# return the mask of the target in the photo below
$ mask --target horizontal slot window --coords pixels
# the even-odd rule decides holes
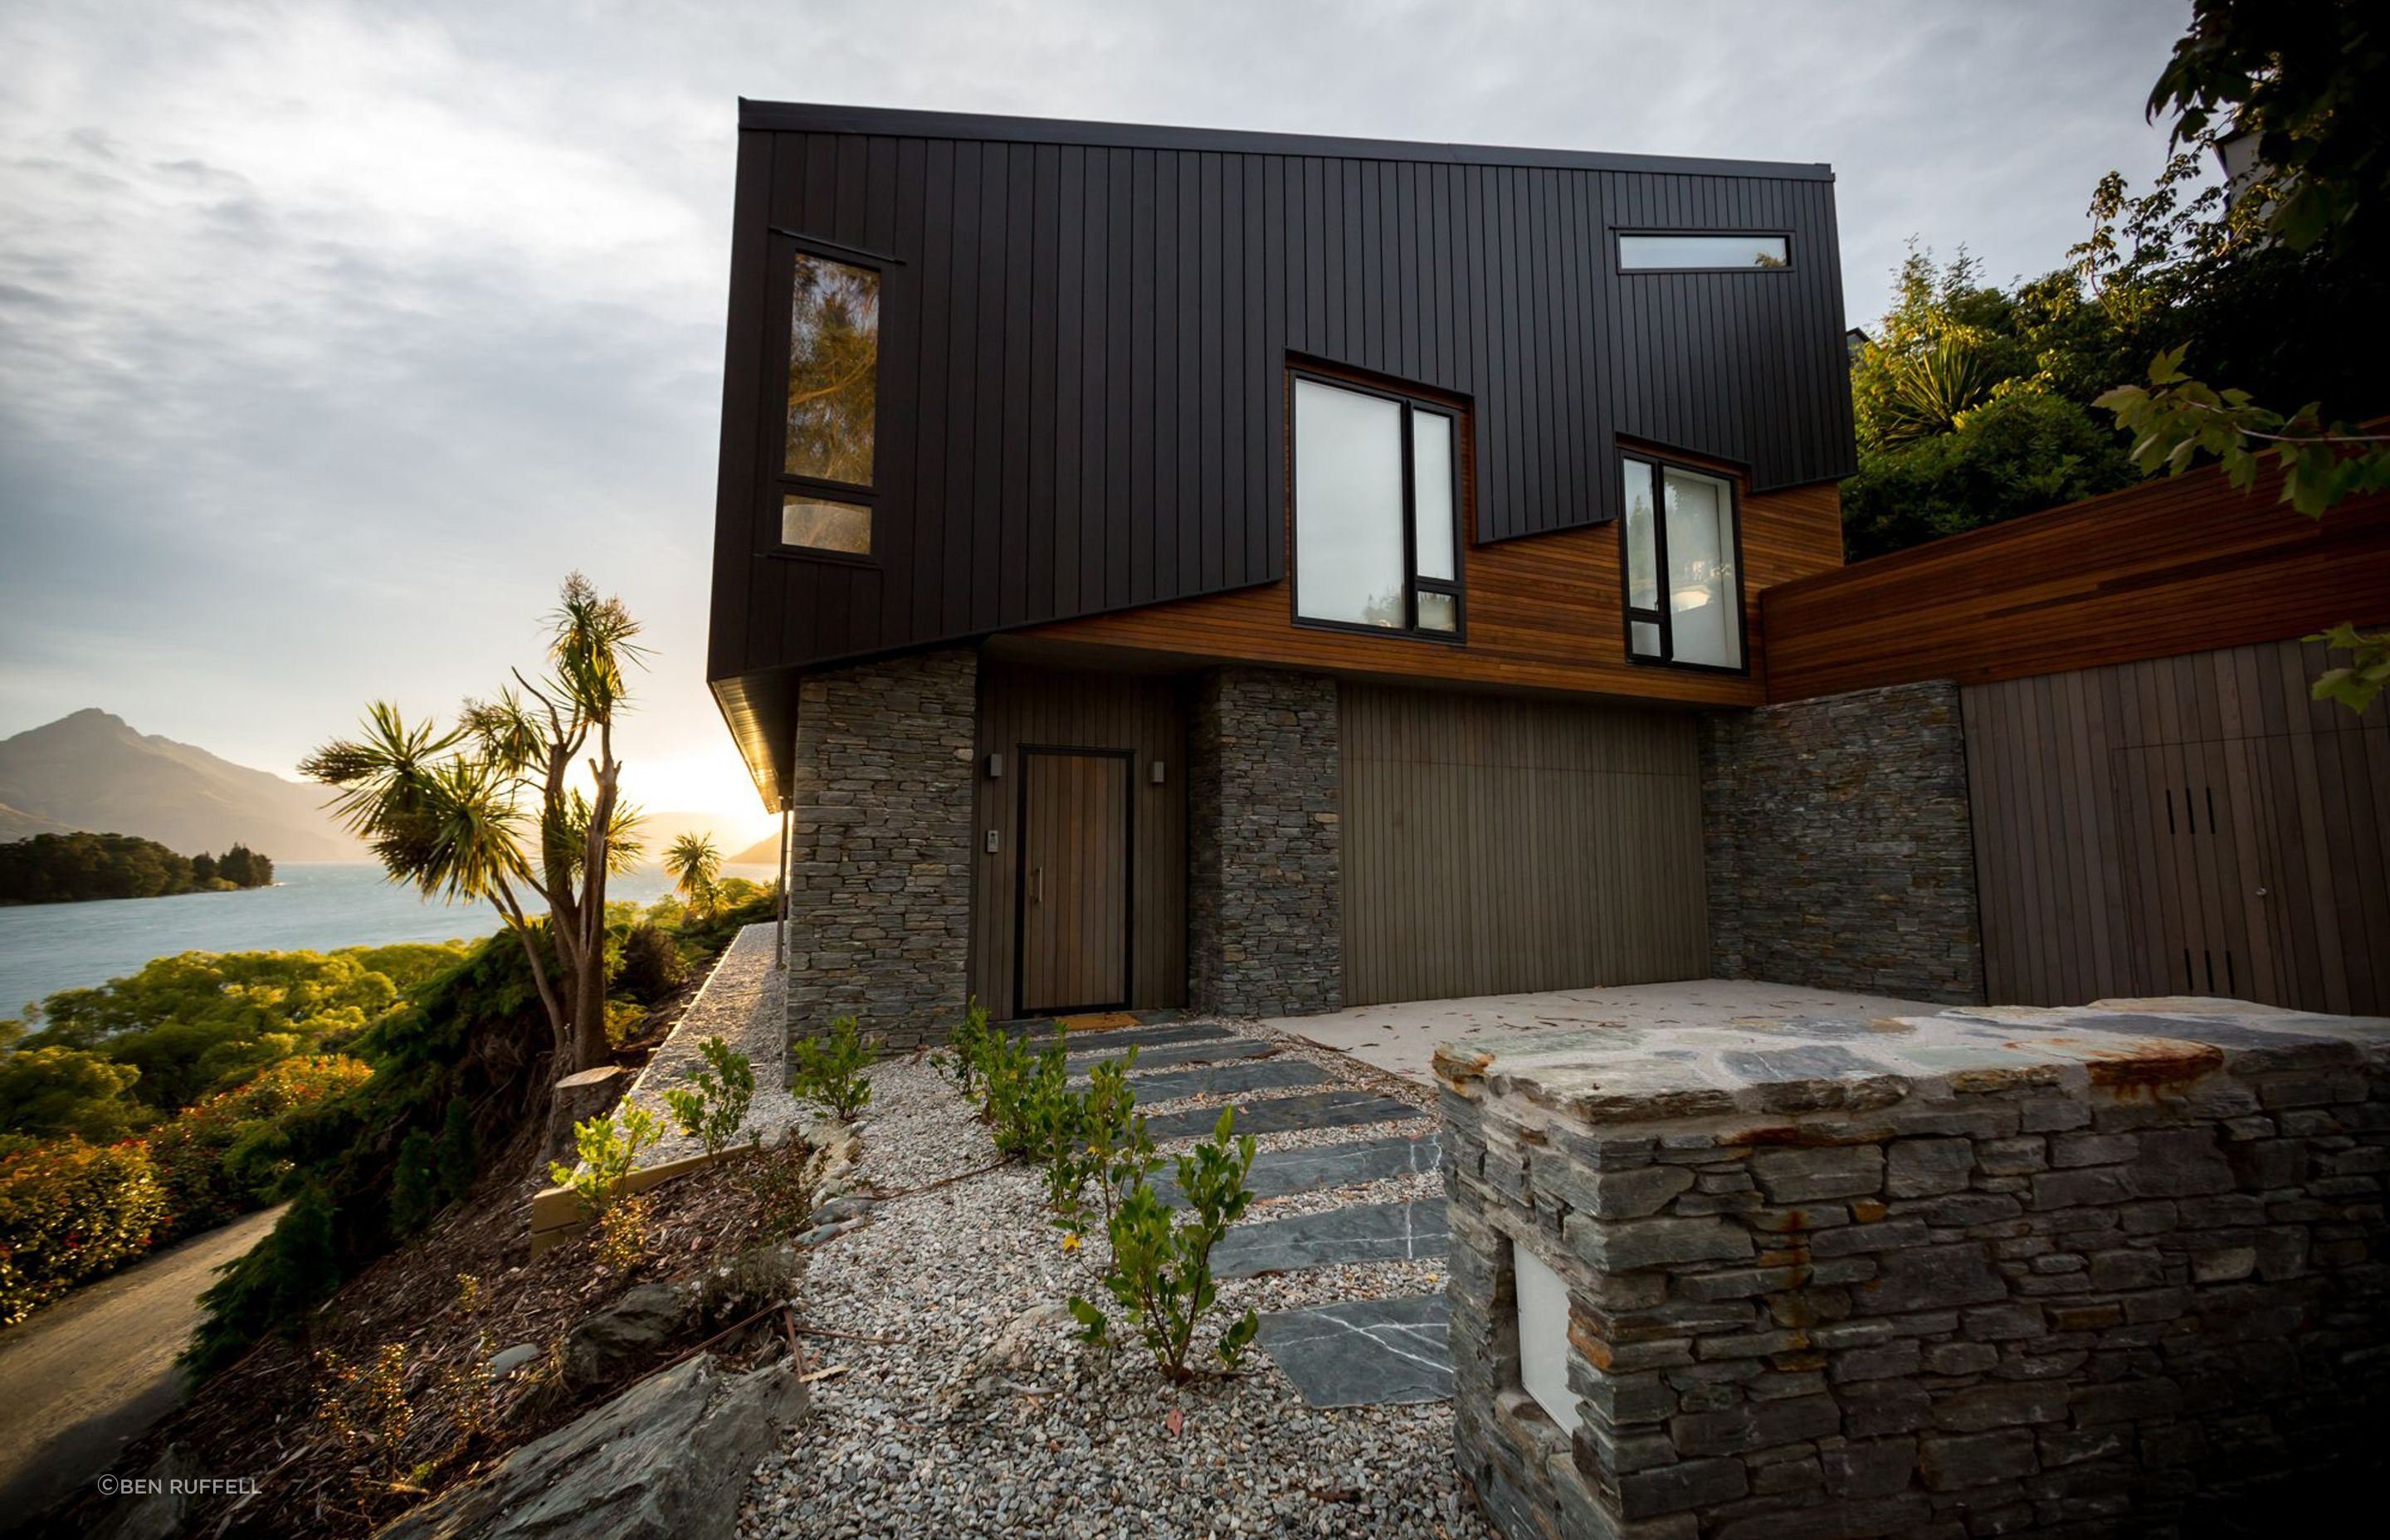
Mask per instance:
[[[869,556],[872,549],[872,509],[866,506],[797,494],[783,494],[780,542],[785,546],[857,556]]]
[[[1626,272],[1741,270],[1776,270],[1790,267],[1789,237],[1782,235],[1694,233],[1622,233],[1617,237],[1619,267]]]

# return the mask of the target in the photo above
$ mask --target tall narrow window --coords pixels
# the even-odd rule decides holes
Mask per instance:
[[[1622,462],[1625,507],[1622,537],[1628,648],[1637,660],[1726,670],[1743,668],[1741,603],[1737,560],[1738,543],[1733,485],[1725,480],[1653,461],[1629,456]]]
[[[781,544],[793,549],[867,557],[871,549],[880,297],[880,275],[873,269],[796,250],[790,269],[790,340],[782,475],[792,486],[784,487]]]
[[[1458,637],[1461,624],[1458,418],[1447,407],[1397,394],[1298,374],[1294,381],[1294,565],[1296,615],[1302,620],[1332,625]]]

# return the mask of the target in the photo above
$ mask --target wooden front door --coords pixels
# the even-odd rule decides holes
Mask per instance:
[[[1122,753],[1028,749],[1022,751],[1019,923],[1019,1013],[1023,1016],[1126,1005],[1128,997],[1130,802],[1131,758]]]
[[[2144,994],[2209,995],[2276,1002],[2285,997],[2268,907],[2271,862],[2263,817],[2262,775],[2246,741],[2215,741],[2114,750],[2114,793],[2119,813],[2138,986]]]

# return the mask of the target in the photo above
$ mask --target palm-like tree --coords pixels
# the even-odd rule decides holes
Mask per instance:
[[[430,722],[411,724],[388,701],[370,704],[358,738],[332,739],[302,761],[301,773],[337,790],[331,811],[371,847],[391,879],[443,899],[486,899],[495,905],[525,951],[551,1028],[559,1075],[592,1067],[605,1058],[605,898],[607,879],[637,861],[636,811],[622,802],[610,728],[629,700],[623,669],[644,656],[631,640],[640,630],[619,598],[604,597],[577,571],[567,580],[551,624],[547,671],[535,682],[515,670],[514,683],[493,701],[466,701],[456,726],[444,732]],[[585,752],[589,785],[571,784]],[[548,911],[542,919],[528,911],[534,900]]]
[[[722,857],[710,836],[688,831],[676,838],[665,855],[663,865],[691,912],[710,915],[716,904]]]

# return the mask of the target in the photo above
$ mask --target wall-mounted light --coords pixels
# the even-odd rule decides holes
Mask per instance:
[[[1537,1256],[1514,1241],[1512,1247],[1522,1385],[1564,1432],[1573,1432],[1580,1420],[1577,1401],[1568,1383],[1568,1365],[1573,1351],[1568,1333],[1570,1310],[1567,1284]]]
[[[994,752],[987,755],[985,764],[986,774],[989,778],[1002,778],[1004,765],[1004,757],[1001,752]]]
[[[1151,763],[1150,772],[1150,784],[1159,785],[1165,783],[1165,767],[1163,763],[1158,760]]]

